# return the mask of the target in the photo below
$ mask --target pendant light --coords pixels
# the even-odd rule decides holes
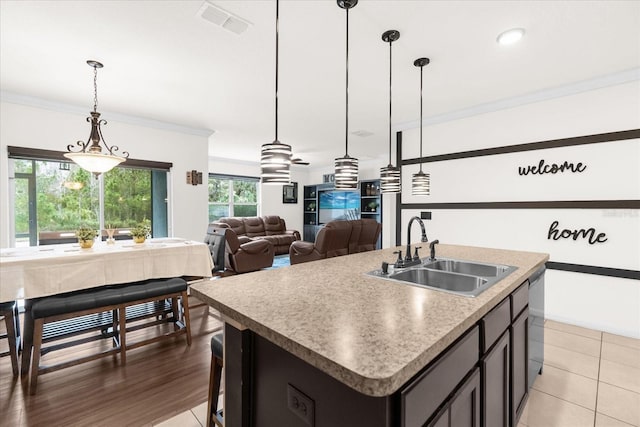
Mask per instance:
[[[349,80],[348,76],[349,62],[348,64],[349,52],[349,10],[357,5],[358,0],[337,0],[338,6],[346,11],[346,88],[345,93],[346,97],[345,120],[345,156],[340,158],[335,158],[335,189],[357,189],[358,185],[358,159],[348,156],[348,84]]]
[[[94,69],[94,107],[90,117],[87,117],[87,121],[91,123],[91,130],[89,138],[86,142],[78,141],[75,145],[70,143],[67,147],[68,152],[63,155],[77,164],[82,168],[94,174],[97,178],[100,174],[108,171],[126,160],[130,156],[128,152],[123,151],[121,157],[113,153],[120,151],[118,146],[109,146],[104,139],[101,130],[101,125],[108,123],[104,120],[99,118],[101,114],[97,111],[97,68],[103,68],[103,64],[97,61],[89,60],[86,63]],[[105,153],[100,145],[101,139],[107,153]],[[79,152],[73,152],[73,149],[79,147]]]
[[[275,138],[273,142],[262,145],[261,152],[261,182],[264,184],[290,184],[290,169],[292,153],[291,146],[286,144],[281,143],[278,139],[278,88],[279,42],[279,0],[276,0],[276,36],[275,99]]]
[[[400,36],[399,32],[395,30],[388,30],[382,34],[382,40],[387,43],[389,43],[389,164],[385,167],[381,168],[380,172],[381,180],[381,184],[380,188],[382,193],[401,193],[401,173],[400,168],[392,165],[391,160],[392,134],[392,43],[398,40]]]
[[[422,172],[422,161],[420,164],[420,169],[418,173],[412,175],[412,195],[430,195],[430,174]],[[420,159],[422,159],[422,151],[423,129],[422,123],[423,117],[423,67],[431,61],[427,58],[419,58],[414,61],[414,66],[420,67]]]

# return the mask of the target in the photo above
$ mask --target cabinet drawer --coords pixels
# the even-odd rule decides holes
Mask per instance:
[[[479,326],[475,326],[467,333],[423,373],[411,382],[400,392],[401,398],[402,427],[422,426],[445,400],[448,396],[472,369],[479,359]]]
[[[510,310],[510,298],[506,297],[501,303],[488,313],[485,316],[480,323],[482,327],[481,350],[482,354],[486,353],[500,336],[501,336],[511,323]]]
[[[529,281],[525,281],[522,285],[513,292],[510,297],[512,310],[511,311],[511,321],[513,321],[522,311],[528,304],[529,300]]]

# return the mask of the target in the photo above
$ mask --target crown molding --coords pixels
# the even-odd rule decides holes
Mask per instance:
[[[427,126],[456,120],[473,116],[497,111],[517,107],[523,105],[539,102],[590,91],[598,89],[632,82],[640,80],[640,68],[634,68],[632,69],[610,74],[557,87],[542,90],[519,96],[507,98],[492,102],[480,104],[470,107],[428,117],[423,117],[423,126]],[[417,128],[421,125],[419,119],[407,122],[402,122],[397,124],[393,127],[395,132]]]
[[[122,114],[110,111],[102,111],[102,115],[108,117],[110,121],[114,121],[134,125],[186,134],[208,137],[214,134],[215,130],[201,128],[197,128],[136,116]],[[29,96],[7,91],[0,91],[0,101],[10,103],[22,105],[60,112],[86,115],[87,111],[87,106],[82,107],[71,104],[57,102],[36,97]]]

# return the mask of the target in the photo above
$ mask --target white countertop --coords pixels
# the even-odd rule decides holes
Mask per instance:
[[[386,396],[396,391],[466,330],[522,283],[549,258],[547,254],[449,245],[437,245],[438,256],[516,266],[517,270],[476,297],[472,298],[403,284],[368,276],[363,273],[379,268],[383,261],[395,261],[394,248],[299,264],[288,267],[245,274],[195,284],[191,288],[193,294],[221,312],[225,316],[260,335],[361,393],[372,396]]]

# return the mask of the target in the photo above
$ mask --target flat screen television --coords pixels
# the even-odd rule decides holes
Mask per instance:
[[[355,219],[359,218],[360,199],[360,195],[359,191],[342,191],[333,190],[329,191],[323,191],[319,192],[319,223],[323,224],[338,219]]]

